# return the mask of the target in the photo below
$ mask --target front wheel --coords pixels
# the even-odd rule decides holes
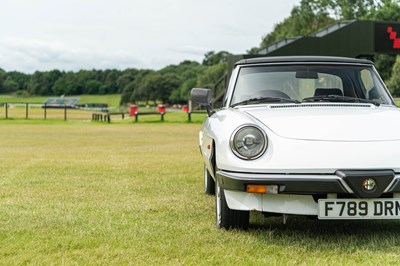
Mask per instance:
[[[233,210],[228,207],[225,197],[224,189],[220,187],[217,180],[215,187],[216,197],[216,222],[217,228],[229,229],[236,228],[243,229],[247,229],[249,225],[249,211]]]
[[[204,166],[204,192],[209,195],[215,195],[215,182],[208,170],[206,166]]]

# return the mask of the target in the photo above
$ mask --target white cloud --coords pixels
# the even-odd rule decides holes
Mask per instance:
[[[176,64],[184,60],[202,61],[205,52],[225,50],[232,53],[244,53],[249,49],[260,44],[262,36],[270,31],[274,25],[289,15],[293,6],[301,0],[284,0],[280,1],[268,0],[201,0],[56,0],[2,0],[0,12],[0,24],[3,25],[0,40],[0,68],[28,72],[55,69],[67,70],[113,68],[123,69],[129,67],[158,69],[170,64]]]
[[[198,56],[202,57],[204,54],[210,50],[210,48],[197,46],[191,45],[187,45],[183,46],[169,49],[171,50],[171,51],[176,53],[183,54]]]
[[[120,50],[115,51],[93,50],[85,48],[70,47],[60,42],[45,42],[37,40],[9,37],[7,38],[0,38],[0,51],[1,67],[7,70],[18,70],[26,72],[31,72],[35,70],[50,70],[55,68],[69,70],[90,69],[100,69],[111,68],[124,69],[130,67],[134,67],[142,64],[134,55],[128,52]]]

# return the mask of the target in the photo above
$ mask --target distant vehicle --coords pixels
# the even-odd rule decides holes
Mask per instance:
[[[324,219],[400,219],[400,111],[371,62],[367,60],[331,57],[272,57],[242,60],[236,63],[224,100],[223,108],[216,112],[211,108],[211,90],[196,87],[191,93],[192,100],[207,107],[209,116],[203,124],[199,133],[200,150],[204,161],[204,189],[207,194],[216,194],[216,223],[218,228],[248,228],[250,211],[258,211],[268,215],[283,215],[284,223],[288,215],[300,215],[313,216]]]
[[[80,104],[75,106],[75,107],[80,109],[95,110],[104,112],[108,112],[108,104],[102,103],[88,103],[84,104]]]
[[[80,99],[78,98],[64,98],[64,95],[60,95],[62,96],[58,98],[49,98],[43,103],[42,108],[53,108],[57,109],[62,108],[67,108],[71,109],[76,108],[76,106]]]

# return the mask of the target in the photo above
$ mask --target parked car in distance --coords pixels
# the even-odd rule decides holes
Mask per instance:
[[[199,132],[199,143],[204,165],[204,189],[207,194],[216,194],[216,224],[218,228],[248,228],[250,211],[258,211],[268,215],[282,215],[284,223],[289,215],[299,215],[314,216],[320,219],[400,219],[400,111],[372,63],[368,60],[336,57],[293,56],[248,59],[237,62],[232,73],[222,108],[216,111],[211,108],[211,90],[195,87],[191,93],[191,100],[207,107],[208,115]]]

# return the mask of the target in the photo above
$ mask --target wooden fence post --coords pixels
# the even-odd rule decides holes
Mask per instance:
[[[65,104],[64,106],[64,119],[66,122],[67,118],[67,108]]]

